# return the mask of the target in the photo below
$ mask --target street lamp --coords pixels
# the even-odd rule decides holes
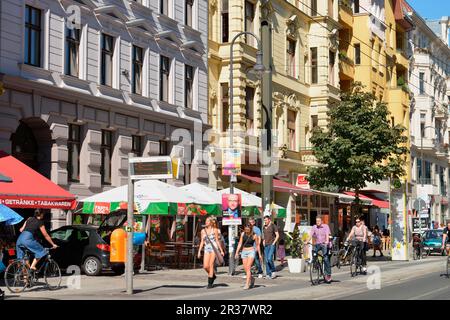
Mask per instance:
[[[245,31],[237,34],[233,39],[230,46],[230,75],[229,80],[230,92],[229,97],[230,95],[230,112],[229,133],[230,149],[234,151],[233,136],[233,47],[235,42],[240,36],[244,35],[248,35],[252,36],[256,39],[258,46],[258,50],[256,54],[256,63],[253,67],[253,71],[258,75],[258,79],[265,72],[265,68],[263,64],[263,57],[261,43],[259,38],[252,32]],[[235,225],[229,225],[228,233],[229,245],[229,275],[234,275],[234,240],[237,229]],[[234,194],[234,183],[237,181],[235,172],[232,169],[230,177],[230,194]]]

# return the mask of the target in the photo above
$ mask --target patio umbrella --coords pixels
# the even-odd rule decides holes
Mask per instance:
[[[14,225],[22,221],[23,217],[18,214],[7,206],[0,204],[0,222],[5,222],[7,226],[8,225]]]
[[[189,194],[194,200],[194,204],[188,205],[188,213],[204,215],[205,214],[220,215],[222,212],[222,198],[221,194],[217,191],[213,189],[203,185],[199,183],[193,183],[188,185],[179,187],[182,190]]]
[[[157,180],[140,180],[135,183],[134,194],[135,210],[141,214],[149,214],[154,215],[158,214],[165,215],[171,214],[175,215],[180,208],[184,208],[184,204],[194,202],[194,200],[190,195],[176,187]],[[94,213],[107,214],[119,209],[126,209],[128,198],[128,186],[124,185],[81,200],[79,201],[83,203],[82,213]]]

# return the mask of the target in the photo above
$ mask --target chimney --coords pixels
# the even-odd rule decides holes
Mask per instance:
[[[450,24],[450,20],[448,16],[443,16],[440,21],[441,27],[441,37],[444,42],[447,46],[449,46],[449,42],[448,38],[449,36],[448,31]]]

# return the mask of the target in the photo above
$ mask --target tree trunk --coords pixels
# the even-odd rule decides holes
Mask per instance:
[[[362,214],[362,209],[361,202],[359,197],[359,193],[360,191],[355,189],[355,199],[351,207],[351,217],[352,225],[354,225],[356,217],[360,217]]]

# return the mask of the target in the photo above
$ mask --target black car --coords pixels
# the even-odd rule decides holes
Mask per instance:
[[[98,227],[90,225],[73,225],[71,226],[65,226],[54,230],[50,232],[50,236],[59,247],[51,252],[52,256],[57,262],[62,269],[66,269],[72,265],[80,266],[84,273],[89,276],[94,276],[99,275],[104,269],[111,269],[117,274],[122,274],[124,271],[124,263],[110,263],[110,259],[109,230],[103,230]]]

